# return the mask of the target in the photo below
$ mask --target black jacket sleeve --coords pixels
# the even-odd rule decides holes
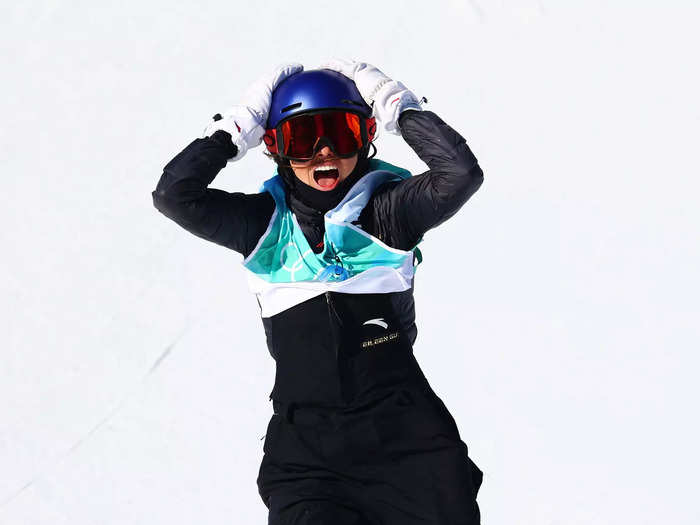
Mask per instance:
[[[159,211],[193,234],[234,250],[246,256],[252,252],[268,225],[275,206],[271,195],[266,192],[258,194],[229,193],[221,190],[207,188],[218,173],[237,152],[236,147],[231,141],[231,135],[224,131],[217,131],[210,137],[195,140],[167,164],[152,196],[154,205]]]
[[[392,247],[405,250],[413,249],[428,230],[437,226],[455,214],[483,183],[483,173],[469,147],[461,136],[432,112],[407,110],[400,115],[399,126],[403,137],[420,158],[429,167],[429,171],[402,181],[384,184],[376,192],[360,218],[361,223],[376,236]]]

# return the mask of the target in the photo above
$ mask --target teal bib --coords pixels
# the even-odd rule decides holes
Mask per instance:
[[[379,269],[392,269],[401,273],[404,279],[412,280],[414,264],[414,252],[419,263],[421,258],[418,248],[408,251],[393,249],[352,223],[356,221],[377,187],[388,181],[402,180],[411,176],[410,172],[377,159],[369,159],[369,172],[353,186],[338,205],[324,215],[324,250],[318,254],[314,253],[291,210],[287,206],[284,185],[281,176],[277,174],[263,184],[261,191],[269,191],[275,202],[275,209],[267,230],[252,253],[243,262],[244,267],[256,277],[270,283],[325,283],[329,284],[356,279],[367,271]]]

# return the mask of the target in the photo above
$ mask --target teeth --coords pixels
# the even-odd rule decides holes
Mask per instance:
[[[316,167],[315,171],[325,171],[336,170],[337,168],[333,166],[321,166],[317,168]]]

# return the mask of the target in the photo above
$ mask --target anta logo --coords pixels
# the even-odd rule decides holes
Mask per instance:
[[[378,318],[376,319],[372,319],[367,321],[362,324],[365,325],[376,325],[386,329],[388,328],[388,323],[384,322],[384,318]]]

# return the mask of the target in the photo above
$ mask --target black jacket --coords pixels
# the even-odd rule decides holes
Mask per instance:
[[[386,294],[348,294],[329,292],[263,320],[269,349],[277,364],[276,384],[270,397],[278,401],[327,406],[338,406],[362,402],[378,391],[400,384],[425,381],[411,351],[416,332],[412,290]],[[360,216],[360,227],[393,248],[411,250],[429,229],[434,228],[456,213],[483,182],[483,174],[473,154],[461,136],[431,111],[405,111],[399,121],[402,136],[430,170],[405,180],[386,183],[377,189]],[[253,194],[231,193],[207,187],[237,150],[225,132],[216,132],[212,137],[195,140],[167,164],[152,196],[155,208],[195,235],[232,249],[246,256],[251,253],[266,230],[274,209],[274,201],[268,193]],[[323,237],[323,213],[312,209],[296,199],[287,200],[311,246],[315,246]],[[364,320],[382,318],[390,326],[365,325]]]

